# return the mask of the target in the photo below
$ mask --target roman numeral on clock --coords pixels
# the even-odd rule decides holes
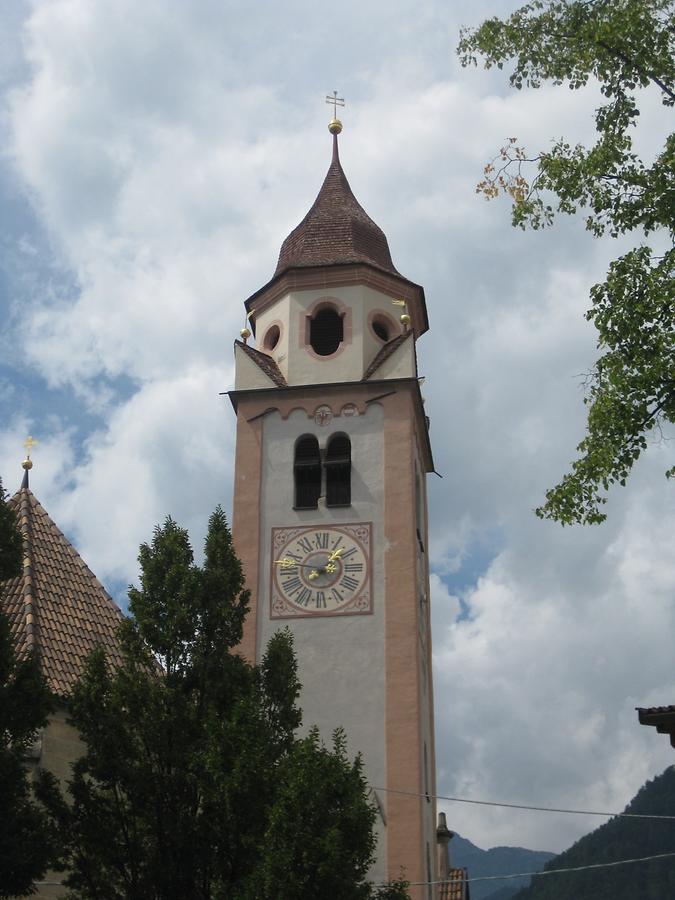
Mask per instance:
[[[348,590],[354,590],[359,585],[359,581],[351,576],[345,574],[339,582],[340,586]]]
[[[282,582],[284,590],[288,595],[293,595],[296,593],[302,588],[302,584],[300,579],[297,575],[293,577],[283,581]]]

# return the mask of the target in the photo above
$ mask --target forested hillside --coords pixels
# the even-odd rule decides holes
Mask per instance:
[[[453,866],[467,867],[470,878],[480,876],[489,876],[541,870],[546,862],[552,858],[554,854],[542,851],[535,851],[518,847],[495,847],[488,850],[482,849],[456,833],[450,844],[450,853]],[[471,885],[471,900],[508,900],[522,887],[528,884],[529,878],[477,882]]]
[[[529,887],[521,890],[514,896],[514,900],[638,900],[664,900],[675,896],[675,855],[670,858],[607,868],[535,877]],[[570,848],[546,864],[544,870],[570,868],[656,855],[662,853],[675,852],[675,821],[664,821],[645,819],[626,819],[616,817],[581,839]],[[624,811],[637,814],[675,815],[675,767],[669,767],[665,772],[645,784]]]

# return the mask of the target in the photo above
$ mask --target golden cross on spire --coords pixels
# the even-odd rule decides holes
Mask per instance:
[[[337,120],[337,106],[345,107],[345,103],[344,98],[339,98],[337,95],[337,91],[333,91],[333,97],[327,95],[325,102],[334,106],[333,118]]]
[[[24,443],[24,447],[26,448],[27,452],[27,458],[30,459],[30,455],[33,447],[39,443],[30,435]]]
[[[28,487],[28,471],[33,467],[33,463],[30,457],[32,449],[38,442],[30,435],[24,443],[27,452],[26,457],[22,463],[22,467],[25,471],[24,479],[24,483],[22,486]]]

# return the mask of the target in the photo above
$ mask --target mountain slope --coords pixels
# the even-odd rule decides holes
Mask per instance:
[[[529,887],[519,891],[513,900],[637,900],[664,900],[675,896],[675,856],[667,859],[557,875],[534,877]],[[545,866],[544,870],[583,866],[606,862],[650,856],[675,851],[675,821],[613,818],[593,832],[585,836]],[[645,784],[624,811],[636,814],[675,815],[675,767],[671,766],[660,775]]]
[[[552,858],[554,854],[542,851],[534,851],[517,847],[499,847],[483,850],[456,833],[450,844],[451,861],[454,866],[466,867],[470,878],[480,876],[514,873],[541,870],[546,862]],[[514,895],[519,889],[527,884],[529,878],[479,882],[471,884],[471,900],[506,900]]]

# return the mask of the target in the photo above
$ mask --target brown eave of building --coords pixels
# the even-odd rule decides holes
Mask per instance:
[[[637,708],[639,724],[648,726],[655,727],[658,733],[669,735],[671,746],[675,747],[675,707],[674,705],[648,708]]]

